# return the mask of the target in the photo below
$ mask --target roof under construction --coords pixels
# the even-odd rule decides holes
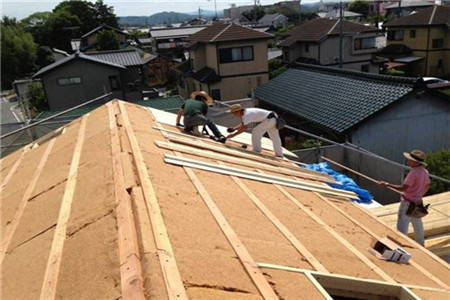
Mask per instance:
[[[392,229],[349,199],[354,196],[351,192],[333,189],[324,183],[334,181],[326,175],[303,169],[291,161],[272,157],[269,143],[263,142],[266,154],[258,155],[240,147],[247,138],[239,136],[223,145],[208,139],[185,135],[173,126],[175,115],[120,101],[114,100],[1,160],[2,284],[2,299],[283,299],[331,299],[336,295],[361,299],[375,299],[376,295],[384,299],[448,299],[450,295],[449,265],[407,237]],[[388,235],[413,256],[408,264],[400,264],[379,259],[367,251],[372,241]]]

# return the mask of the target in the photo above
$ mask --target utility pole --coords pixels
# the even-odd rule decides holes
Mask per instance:
[[[342,4],[342,0],[341,0],[339,6],[340,11],[339,24],[339,68],[343,69],[343,15]]]
[[[217,19],[218,15],[217,14],[217,9],[216,0],[214,0],[215,15],[215,19]],[[207,2],[210,2],[212,0],[207,0]]]

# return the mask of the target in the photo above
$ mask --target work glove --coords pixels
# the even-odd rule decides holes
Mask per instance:
[[[177,127],[183,128],[185,126],[183,124],[179,123],[177,123],[176,126]]]
[[[227,132],[230,133],[234,132],[236,130],[233,128],[227,128]]]

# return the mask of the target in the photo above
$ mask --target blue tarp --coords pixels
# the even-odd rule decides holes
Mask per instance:
[[[327,174],[333,177],[337,181],[341,183],[341,184],[326,183],[330,186],[337,189],[340,189],[354,192],[358,195],[359,199],[351,199],[360,203],[370,203],[374,197],[366,190],[361,188],[350,178],[331,169],[331,168],[327,162],[323,162],[323,163],[307,165],[302,167],[307,169],[316,171]]]

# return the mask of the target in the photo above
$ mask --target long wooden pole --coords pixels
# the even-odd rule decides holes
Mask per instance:
[[[356,174],[373,182],[378,183],[378,181],[370,177],[356,171],[338,163],[328,158],[322,156],[322,159],[326,161],[336,165],[342,168],[352,172]],[[387,188],[397,193],[401,194],[401,192],[392,188],[388,187]]]

